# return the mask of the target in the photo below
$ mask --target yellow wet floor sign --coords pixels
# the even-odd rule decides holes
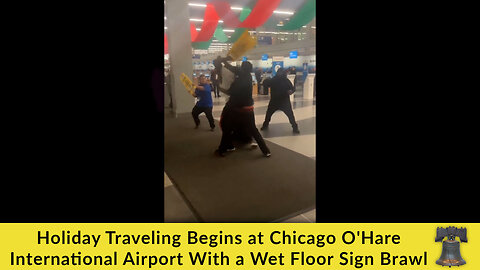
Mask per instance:
[[[244,32],[240,37],[232,46],[232,47],[228,53],[228,57],[229,55],[234,61],[239,59],[242,56],[248,51],[255,47],[257,43],[257,41],[256,37],[251,37],[248,31],[244,31]]]
[[[194,89],[195,91],[195,86],[190,78],[184,73],[183,72],[180,76],[180,79],[182,83],[188,92],[193,96],[195,96]]]

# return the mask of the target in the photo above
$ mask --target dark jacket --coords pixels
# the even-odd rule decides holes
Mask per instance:
[[[250,73],[242,72],[240,68],[226,65],[227,68],[235,74],[235,78],[233,82],[230,87],[229,92],[230,98],[228,102],[230,106],[236,107],[251,106],[254,104],[252,96],[252,77]]]
[[[273,78],[264,80],[263,84],[265,88],[266,87],[270,87],[271,89],[271,100],[272,102],[289,100],[289,95],[291,95],[287,92],[290,90],[295,93],[295,89],[290,81],[286,76],[287,75],[279,76],[278,75]]]

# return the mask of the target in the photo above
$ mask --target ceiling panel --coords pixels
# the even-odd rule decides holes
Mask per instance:
[[[288,14],[284,14],[274,13],[265,24],[258,29],[265,31],[275,31],[278,24],[285,23],[292,15]],[[296,0],[283,0],[281,2],[276,10],[279,11],[287,11],[294,12],[302,6],[306,0],[294,1]],[[195,20],[197,19],[202,20],[204,15],[205,7],[189,6],[190,18]],[[252,7],[256,4],[258,0],[229,0],[230,5],[233,7]],[[193,0],[188,3],[195,4],[205,4],[209,2],[208,0]],[[197,28],[201,28],[202,22],[200,21],[190,21],[195,24]],[[307,26],[315,26],[315,19]],[[238,14],[240,14],[240,10],[233,10]],[[229,29],[228,26],[224,28]]]

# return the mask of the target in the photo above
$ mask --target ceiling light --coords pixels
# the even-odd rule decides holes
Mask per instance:
[[[228,29],[223,29],[224,32],[233,32],[236,30]]]
[[[293,15],[295,13],[290,11],[285,11],[275,10],[274,13],[279,14]],[[188,3],[189,6],[198,7],[204,7],[204,9],[207,5],[206,4],[192,3]],[[231,10],[243,10],[243,8],[241,7],[233,7],[232,5]]]
[[[311,26],[311,28],[316,29],[316,27],[315,26]]]
[[[192,3],[188,3],[189,6],[204,7],[208,6],[205,4],[200,4]]]
[[[203,22],[203,19],[190,18],[190,19],[188,20],[193,21]]]
[[[272,12],[278,14],[282,14],[293,15],[294,13],[295,12],[285,11],[280,11],[275,10]]]

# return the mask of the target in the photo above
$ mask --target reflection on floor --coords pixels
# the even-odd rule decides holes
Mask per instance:
[[[283,112],[279,111],[273,114],[268,131],[261,131],[264,139],[311,158],[316,159],[315,146],[315,136],[316,100],[306,100],[301,97],[296,96],[292,104],[296,120],[300,130],[300,134],[294,135],[287,117]],[[164,174],[165,210],[165,222],[198,222],[198,220],[190,209],[187,203],[172,183],[166,174]],[[264,120],[269,100],[269,96],[255,96],[255,116],[257,128],[260,128]],[[316,209],[297,215],[284,221],[286,223],[304,223],[315,222],[316,216]],[[225,103],[225,98],[223,96],[219,98],[214,98],[214,104],[213,113],[216,120],[220,119],[221,112]],[[201,123],[208,123],[206,118],[203,113],[200,117]]]

